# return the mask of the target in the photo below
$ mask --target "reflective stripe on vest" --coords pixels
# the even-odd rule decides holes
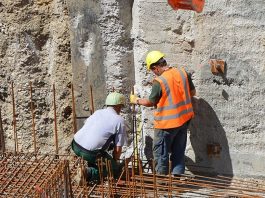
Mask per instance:
[[[172,128],[177,127],[182,125],[187,121],[194,115],[191,100],[186,74],[184,70],[179,70],[175,68],[171,68],[171,69],[167,71],[168,73],[169,71],[171,76],[172,75],[177,78],[181,78],[176,80],[179,80],[183,86],[180,87],[181,91],[183,91],[185,95],[185,99],[184,97],[178,94],[172,95],[172,93],[175,88],[170,87],[166,78],[168,74],[157,77],[157,81],[160,83],[162,91],[163,92],[162,86],[164,89],[164,93],[162,93],[162,97],[166,97],[167,98],[163,98],[167,101],[167,105],[161,106],[159,106],[159,102],[155,114],[154,120],[155,128]],[[180,98],[183,97],[176,103],[173,102],[177,100],[176,98]],[[176,72],[180,75],[173,74],[171,74],[172,72]]]

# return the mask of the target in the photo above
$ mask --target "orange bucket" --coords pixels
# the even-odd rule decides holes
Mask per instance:
[[[193,10],[197,12],[198,13],[202,12],[203,8],[204,8],[205,0],[168,0],[169,5],[175,10],[180,9],[189,10]]]

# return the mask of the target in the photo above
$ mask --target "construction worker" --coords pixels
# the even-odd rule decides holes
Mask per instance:
[[[187,132],[188,124],[194,115],[191,101],[191,97],[195,95],[196,91],[191,79],[190,75],[188,75],[184,69],[169,66],[166,61],[162,52],[158,51],[150,51],[146,57],[146,62],[147,70],[150,70],[157,76],[153,83],[151,93],[148,99],[146,98],[140,98],[135,95],[130,94],[130,103],[141,105],[148,107],[156,106],[154,114],[154,124],[153,155],[155,163],[155,169],[158,174],[168,175],[171,171],[171,175],[179,175],[184,173],[185,167],[185,153],[187,137]],[[172,163],[172,170],[169,170],[169,159]]]
[[[120,115],[121,110],[125,104],[125,96],[117,92],[113,92],[108,95],[106,99],[105,104],[107,108],[98,110],[93,113],[86,121],[84,125],[74,136],[72,143],[72,148],[74,152],[77,156],[81,157],[86,160],[88,165],[85,172],[85,176],[89,182],[90,181],[99,180],[99,172],[97,160],[102,158],[105,165],[106,160],[110,160],[112,169],[113,171],[114,177],[118,178],[121,169],[120,164],[118,161],[120,158],[122,150],[122,146],[126,143],[127,139],[126,136],[124,119]],[[113,155],[112,157],[107,151],[112,142],[114,142]],[[106,176],[106,167],[104,166],[103,174]]]

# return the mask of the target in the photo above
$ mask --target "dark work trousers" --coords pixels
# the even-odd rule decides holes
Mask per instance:
[[[112,157],[111,155],[110,155],[105,151],[100,150],[90,151],[83,148],[79,145],[73,140],[72,143],[72,148],[74,152],[77,156],[82,157],[86,162],[87,160],[88,165],[86,169],[87,171],[88,180],[99,180],[99,171],[97,161],[98,159],[102,158],[104,165],[107,159],[108,160],[111,162],[112,173],[115,179],[116,178],[119,176],[121,167],[120,166]],[[107,176],[107,172],[105,164],[103,167],[103,175],[104,177]]]
[[[153,153],[155,164],[155,169],[158,174],[168,175],[171,172],[172,175],[176,175],[183,174],[185,170],[185,152],[187,140],[187,132],[188,124],[186,123],[180,127],[169,129],[155,129],[154,133],[153,148]],[[169,159],[172,163],[172,170],[169,171]]]

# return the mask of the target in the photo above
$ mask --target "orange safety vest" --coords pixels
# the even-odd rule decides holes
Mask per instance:
[[[159,82],[162,90],[162,95],[158,103],[157,102],[157,107],[154,113],[154,128],[160,129],[164,129],[180,127],[194,116],[191,100],[190,89],[188,81],[187,74],[184,69],[171,68],[163,72],[161,76],[156,77],[155,80]]]

